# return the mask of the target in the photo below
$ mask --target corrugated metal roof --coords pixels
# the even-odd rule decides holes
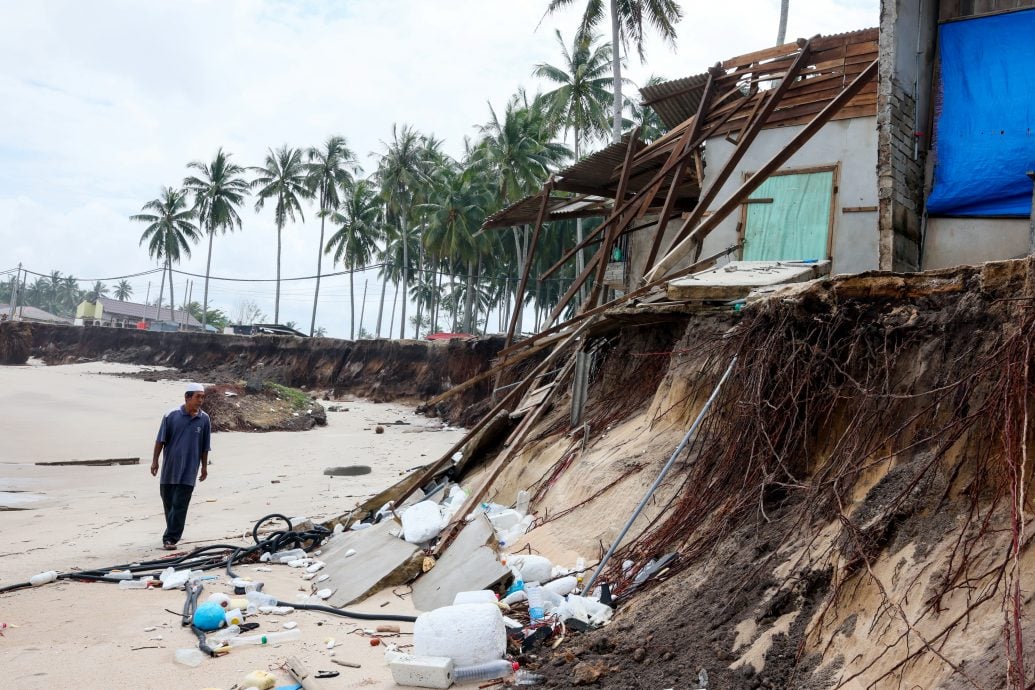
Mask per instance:
[[[600,194],[610,191],[612,198],[617,189],[618,179],[629,145],[629,135],[625,135],[621,142],[611,144],[601,150],[587,156],[578,162],[555,175],[555,189],[587,194]],[[642,141],[638,146],[638,150],[643,147]]]
[[[696,113],[708,78],[708,73],[695,75],[645,87],[640,90],[643,105],[650,107],[656,112],[668,129],[672,129]]]
[[[589,195],[579,195],[574,197],[552,197],[548,203],[546,218],[546,222],[579,218],[605,216],[609,214],[612,206],[611,200]],[[538,217],[542,201],[541,195],[537,194],[528,196],[491,215],[485,219],[479,232],[489,229],[514,226],[534,223]]]
[[[116,315],[136,319],[157,319],[155,306],[116,300],[104,297],[99,298],[105,315]],[[186,317],[186,325],[200,327],[201,323],[195,317],[180,310],[176,309],[172,320],[178,323],[183,323]],[[163,306],[161,312],[163,316],[168,317],[168,308]]]
[[[36,307],[23,305],[16,308],[15,317],[27,321],[33,321],[62,324],[72,324],[72,319],[56,315]],[[10,311],[10,304],[0,304],[0,314],[8,315]]]

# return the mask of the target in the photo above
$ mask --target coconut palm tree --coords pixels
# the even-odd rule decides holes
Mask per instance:
[[[127,301],[132,295],[133,290],[132,287],[127,280],[123,279],[117,283],[114,294],[115,298],[120,301]]]
[[[304,165],[309,189],[318,199],[320,223],[320,238],[318,249],[317,275],[310,329],[310,336],[314,334],[319,293],[322,258],[325,252],[324,242],[326,217],[338,208],[341,202],[339,191],[349,189],[353,182],[353,176],[359,169],[355,155],[348,147],[345,137],[333,136],[326,141],[323,149],[311,148],[307,151],[308,162]]]
[[[661,137],[667,129],[655,110],[649,106],[645,106],[633,101],[630,105],[631,115],[627,126],[627,130],[635,127],[639,127],[639,137],[646,142],[651,142]],[[664,77],[653,75],[646,82],[644,87],[654,86],[666,81]]]
[[[304,222],[304,216],[300,201],[313,196],[308,186],[302,150],[284,145],[276,150],[269,148],[264,166],[252,168],[257,177],[252,181],[251,186],[258,189],[255,210],[260,211],[268,200],[275,200],[274,213],[277,235],[276,288],[274,322],[279,324],[279,311],[282,241],[282,230],[288,219],[295,223],[296,215]]]
[[[100,281],[96,281],[87,294],[87,299],[95,303],[100,297],[109,295],[109,289],[107,285]]]
[[[408,285],[413,269],[411,262],[410,247],[416,223],[414,210],[425,187],[430,184],[429,139],[407,124],[400,127],[393,125],[391,142],[382,142],[382,151],[378,156],[378,166],[375,176],[385,207],[385,221],[392,227],[402,253],[400,275],[403,295],[400,324],[400,339],[405,337]]]
[[[597,35],[576,36],[571,51],[567,47],[559,30],[556,34],[564,62],[559,67],[544,63],[537,64],[532,74],[558,85],[556,89],[544,95],[551,102],[552,116],[557,118],[566,136],[570,129],[573,134],[574,160],[579,161],[583,143],[596,138],[606,138],[609,132],[608,104],[613,97],[613,80],[610,75],[611,48],[610,44],[595,45],[598,39]],[[576,272],[581,275],[584,264],[583,251],[576,253]],[[583,239],[582,218],[576,222],[576,242],[581,245]]]
[[[376,250],[380,226],[379,219],[381,211],[381,206],[375,191],[367,180],[360,180],[344,189],[344,198],[339,205],[339,210],[332,214],[332,222],[340,228],[329,238],[324,251],[328,254],[333,254],[333,261],[344,265],[349,270],[350,300],[350,339],[355,340],[354,271],[368,264]]]
[[[467,269],[467,285],[463,327],[465,332],[472,332],[473,320],[475,269],[487,248],[489,235],[474,236],[486,216],[485,209],[491,201],[489,190],[481,183],[483,179],[474,165],[462,169],[442,168],[436,178],[436,185],[430,200],[424,206],[428,216],[427,228],[423,239],[424,245],[432,256],[442,261],[451,260],[465,264]]]
[[[551,173],[569,159],[571,152],[564,144],[552,141],[557,129],[556,125],[549,116],[549,101],[541,97],[529,101],[525,93],[520,91],[508,101],[501,118],[490,105],[490,121],[478,128],[482,138],[472,153],[472,162],[479,167],[486,178],[495,181],[494,204],[487,211],[503,206],[539,189]],[[530,228],[513,228],[516,264],[521,267],[527,257]]]
[[[245,168],[230,162],[231,155],[219,148],[210,164],[197,161],[190,162],[187,167],[197,171],[199,175],[186,177],[183,182],[184,190],[191,194],[199,225],[208,236],[209,240],[204,287],[203,306],[203,326],[206,325],[206,315],[208,311],[208,292],[214,234],[218,232],[226,232],[243,226],[237,210],[248,194],[249,184],[244,178]]]
[[[665,41],[674,46],[676,38],[675,26],[682,17],[682,9],[676,0],[587,0],[578,33],[583,37],[592,36],[594,28],[608,16],[611,22],[612,76],[614,81],[612,138],[616,144],[621,139],[624,102],[622,94],[621,57],[619,46],[627,47],[631,43],[636,49],[642,64],[645,58],[644,43],[646,27],[653,27]],[[576,0],[549,0],[547,14],[573,4]]]
[[[147,243],[149,255],[156,260],[165,262],[165,267],[169,274],[170,300],[170,320],[174,319],[171,305],[175,303],[172,276],[172,265],[179,262],[182,256],[191,256],[191,245],[201,239],[201,233],[193,222],[198,216],[197,204],[193,208],[189,205],[186,191],[165,187],[159,197],[144,204],[142,211],[149,212],[130,216],[131,220],[148,223],[141,237],[140,244]],[[161,308],[161,293],[159,299],[159,317]]]

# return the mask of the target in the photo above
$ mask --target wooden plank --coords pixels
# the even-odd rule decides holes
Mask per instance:
[[[133,458],[92,459],[84,460],[46,461],[33,463],[38,466],[116,466],[137,465],[141,462],[138,456]]]
[[[800,42],[792,42],[772,47],[733,57],[722,62],[722,68],[727,69],[733,67],[771,59],[790,53],[797,52],[801,47]]]
[[[708,218],[701,221],[695,228],[686,232],[689,223],[684,224],[685,237],[670,249],[668,253],[645,278],[651,282],[660,280],[697,246],[703,238],[733,211],[739,207],[742,200],[747,197],[773,173],[790,158],[843,107],[850,101],[863,86],[876,77],[879,60],[874,60],[869,67],[838,96],[810,121],[793,139],[750,178]]]
[[[620,220],[616,219],[608,230],[601,245],[598,250],[597,269],[590,295],[584,304],[583,309],[595,306],[603,287],[603,282],[612,246],[618,237],[618,233],[625,229],[639,215],[630,209]],[[630,167],[635,154],[640,129],[637,125],[632,132],[622,168],[622,173],[619,181],[616,199],[624,199],[631,171]],[[653,196],[656,186],[652,185],[643,191],[644,200],[640,207],[645,210]],[[662,174],[657,183],[658,185],[665,178]]]
[[[842,207],[841,212],[844,213],[861,213],[874,212],[878,211],[878,206],[856,206],[852,207]]]

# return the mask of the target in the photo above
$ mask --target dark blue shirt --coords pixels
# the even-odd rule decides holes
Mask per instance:
[[[156,441],[164,444],[160,480],[160,484],[181,484],[194,486],[198,475],[201,455],[210,451],[210,440],[211,430],[209,417],[203,410],[193,417],[186,411],[184,405],[170,411],[163,417]]]

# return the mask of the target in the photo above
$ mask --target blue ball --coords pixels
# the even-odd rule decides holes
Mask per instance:
[[[193,621],[194,626],[203,631],[213,631],[218,629],[225,623],[225,610],[217,602],[206,602],[198,606],[194,614]]]

